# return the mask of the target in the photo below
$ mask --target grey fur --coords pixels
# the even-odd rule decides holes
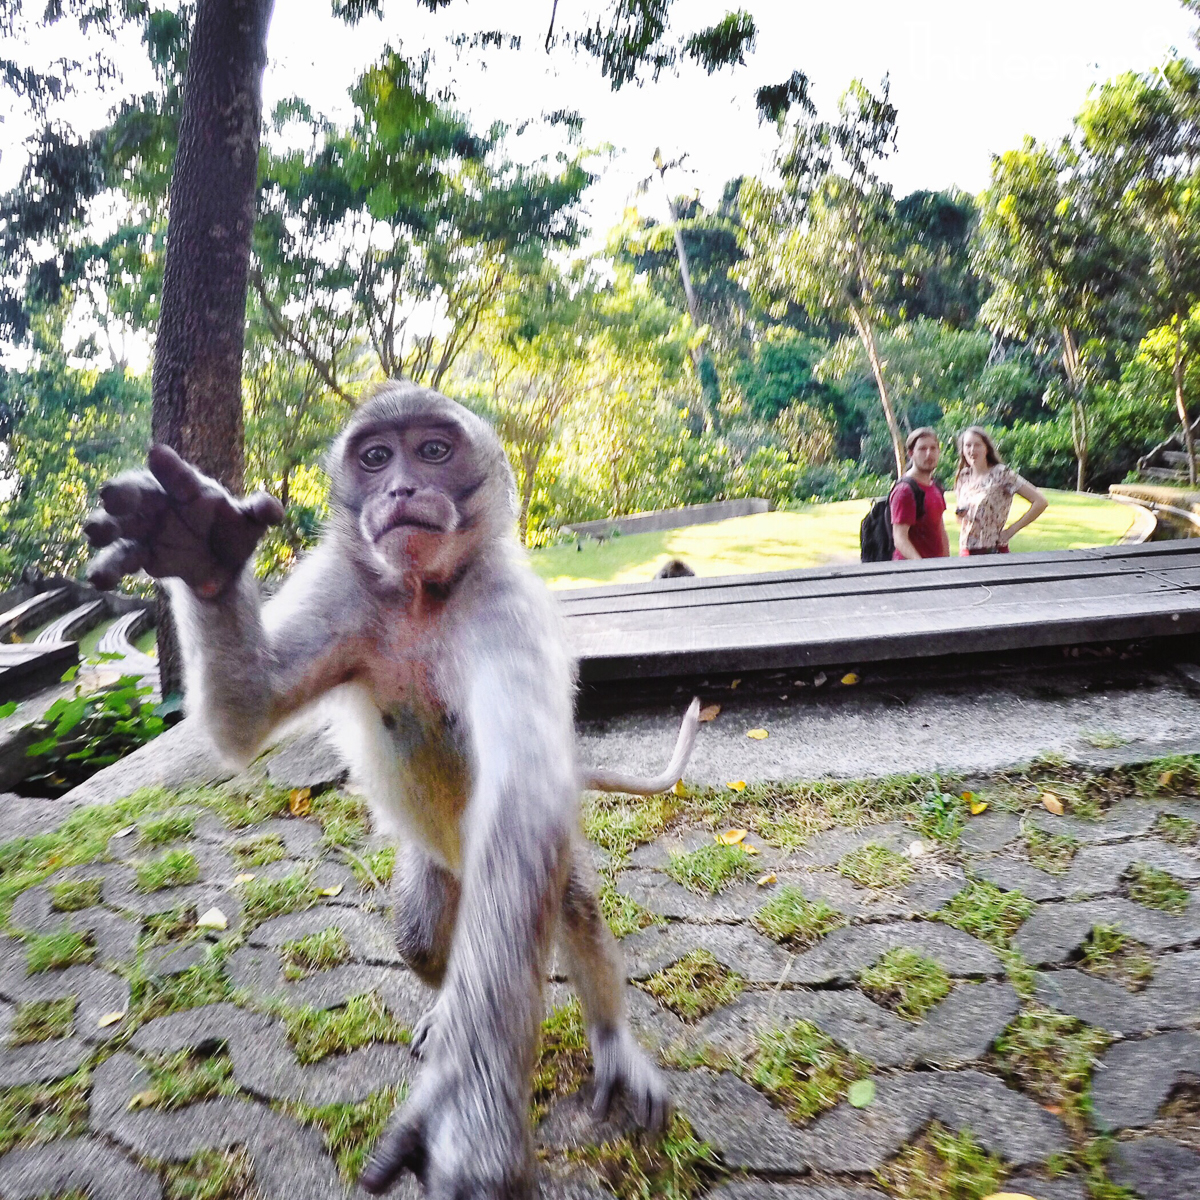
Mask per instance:
[[[356,413],[330,452],[333,513],[323,539],[265,606],[241,546],[277,515],[260,499],[237,502],[201,476],[185,477],[173,456],[151,453],[151,469],[114,481],[115,508],[94,523],[108,549],[96,560],[101,578],[132,566],[165,565],[183,643],[188,707],[232,761],[249,761],[280,722],[318,700],[333,711],[338,741],[371,805],[376,825],[402,843],[394,892],[399,946],[417,974],[442,990],[419,1034],[424,1065],[408,1099],[379,1143],[361,1181],[369,1191],[384,1191],[405,1167],[419,1173],[431,1197],[520,1197],[532,1194],[533,1160],[528,1119],[530,1083],[551,939],[558,934],[584,1007],[595,1062],[599,1108],[620,1088],[646,1124],[662,1124],[668,1107],[663,1081],[633,1040],[625,1015],[620,957],[600,910],[577,811],[580,786],[572,717],[573,671],[557,607],[512,537],[511,474],[495,433],[480,419],[434,391],[388,383]],[[412,450],[426,427],[442,427],[453,451],[444,469],[423,457],[439,434]],[[190,546],[158,547],[155,538],[164,520],[192,535]],[[366,466],[378,440],[394,454],[387,467]],[[222,552],[228,527],[239,553]]]

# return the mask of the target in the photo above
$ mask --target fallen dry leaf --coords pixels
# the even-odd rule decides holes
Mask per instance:
[[[1173,788],[1177,773],[1174,769],[1170,769],[1161,773],[1157,782],[1159,787],[1168,790]]]
[[[777,877],[775,873],[771,872],[763,875],[756,881],[756,886],[763,887],[777,882]]]
[[[197,927],[203,929],[210,929],[224,932],[228,924],[226,916],[220,909],[213,907],[208,910],[197,919]]]
[[[128,1102],[127,1109],[133,1111],[154,1106],[160,1100],[160,1093],[155,1089],[149,1089],[134,1094]]]
[[[769,735],[767,729],[758,728],[747,730],[746,736],[755,740],[762,740],[768,738]]]
[[[311,810],[311,788],[306,787],[294,789],[290,792],[288,805],[289,811],[293,816],[306,816]]]
[[[103,1028],[110,1027],[123,1019],[126,1014],[124,1010],[106,1013],[99,1017],[97,1021],[97,1028]]]
[[[343,889],[343,885],[340,884],[318,889],[318,894],[322,896],[335,897],[341,893]]]
[[[731,828],[723,832],[716,833],[714,836],[716,843],[727,845],[734,845],[744,841],[749,831],[743,829]]]
[[[742,843],[743,850],[749,855],[757,855],[759,852],[758,848],[748,843]]]
[[[699,722],[710,722],[715,719],[721,710],[720,704],[711,704],[701,708],[698,718]]]
[[[1051,792],[1044,792],[1041,797],[1041,805],[1048,811],[1055,815],[1063,815],[1064,811],[1064,807],[1061,799]]]
[[[730,690],[736,689],[741,683],[741,678],[735,678],[730,684]]]
[[[849,686],[855,685],[860,681],[860,677],[855,672],[849,672],[842,677],[840,682],[844,685]]]
[[[732,790],[737,792],[741,792],[745,790],[747,785],[745,781],[741,780],[734,781],[727,781],[726,786]]]
[[[136,825],[130,825],[116,832],[113,836],[119,838],[127,837],[136,831],[137,827]]]
[[[875,1098],[876,1090],[874,1081],[870,1079],[856,1081],[850,1085],[847,1094],[847,1100],[850,1105],[857,1108],[863,1108],[869,1106]]]
[[[1053,1115],[1059,1115],[1062,1111],[1062,1107],[1059,1105],[1044,1105],[1044,1110]]]
[[[969,802],[969,808],[972,815],[979,815],[985,811],[988,807],[988,803],[974,799]]]
[[[255,873],[242,873],[235,876],[234,881],[235,884],[242,884],[247,883],[255,879]]]
[[[678,797],[684,797],[687,795],[687,791],[681,779],[674,784],[672,790],[673,794]]]

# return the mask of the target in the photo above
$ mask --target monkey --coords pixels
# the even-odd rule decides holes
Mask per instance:
[[[695,572],[686,562],[677,558],[669,560],[660,567],[654,575],[654,579],[668,579],[694,576]]]
[[[550,947],[556,935],[583,1009],[594,1060],[594,1113],[601,1118],[619,1091],[642,1126],[662,1128],[671,1105],[662,1076],[636,1043],[627,1020],[620,950],[603,917],[577,807],[581,785],[645,793],[665,789],[679,778],[695,737],[699,701],[693,701],[666,773],[652,781],[601,772],[586,777],[577,765],[572,706],[575,676],[557,604],[530,567],[514,536],[515,490],[511,469],[492,426],[439,392],[394,380],[381,386],[354,413],[329,451],[330,515],[318,543],[264,606],[252,570],[253,549],[284,509],[263,491],[239,500],[165,446],[151,446],[146,466],[106,482],[84,532],[98,551],[87,570],[93,584],[106,589],[139,569],[164,582],[179,629],[188,709],[234,768],[251,761],[281,723],[319,701],[333,713],[332,736],[368,800],[376,828],[399,843],[393,898],[398,948],[407,964],[439,994],[413,1035],[421,1066],[410,1093],[375,1146],[359,1181],[369,1193],[382,1193],[407,1169],[419,1176],[431,1198],[529,1196],[534,1175],[528,1099]]]

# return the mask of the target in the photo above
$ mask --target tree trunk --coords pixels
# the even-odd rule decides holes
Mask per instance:
[[[241,377],[248,271],[255,206],[262,103],[261,80],[266,61],[266,35],[274,0],[199,0],[191,37],[176,158],[171,182],[164,277],[152,380],[152,435],[236,493],[242,491],[244,459]],[[177,693],[182,685],[178,651],[168,623],[161,620],[165,600],[160,596],[159,657],[163,697]]]
[[[868,357],[878,389],[882,406],[893,445],[898,478],[904,474],[906,462],[904,439],[895,415],[874,336],[873,329],[867,316],[852,304],[850,308],[851,316]]]
[[[1087,429],[1082,366],[1075,338],[1070,328],[1064,325],[1060,331],[1063,364],[1066,377],[1071,413],[1071,429],[1073,445],[1077,460],[1077,492],[1082,493],[1085,489],[1089,450],[1089,434]]]
[[[1177,412],[1182,425],[1185,449],[1188,461],[1189,486],[1196,487],[1196,470],[1194,438],[1184,393],[1184,379],[1186,359],[1183,349],[1183,322],[1181,318],[1177,323],[1173,368]]]

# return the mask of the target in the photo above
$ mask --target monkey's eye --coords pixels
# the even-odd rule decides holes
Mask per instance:
[[[373,444],[362,450],[359,457],[362,465],[369,471],[377,471],[383,468],[392,457],[394,452],[387,446],[382,444]]]
[[[418,457],[422,460],[429,463],[437,463],[445,461],[450,455],[453,448],[448,441],[441,439],[429,439],[420,444],[416,451]]]

